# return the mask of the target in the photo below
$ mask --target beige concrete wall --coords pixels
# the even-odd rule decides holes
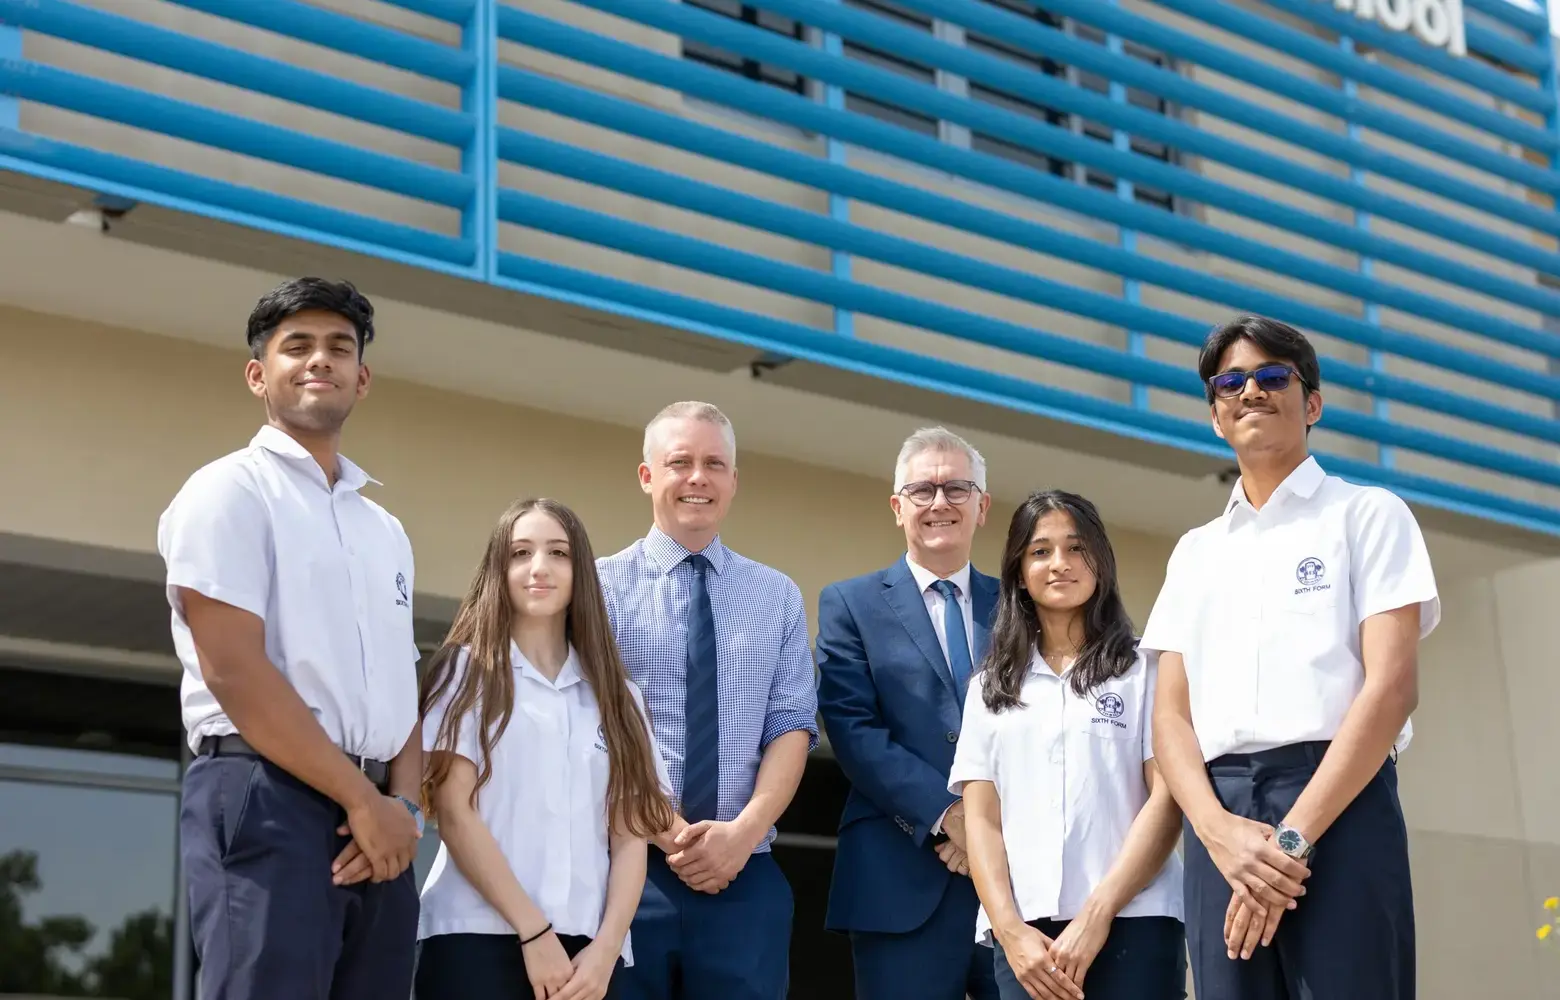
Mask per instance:
[[[1527,563],[1470,542],[1431,534],[1430,541],[1443,596],[1445,620],[1424,650],[1415,742],[1401,761],[1403,803],[1411,829],[1420,933],[1421,998],[1450,1000],[1482,989],[1522,998],[1560,997],[1554,961],[1533,938],[1543,897],[1560,891],[1560,794],[1551,772],[1552,713],[1560,697],[1548,624],[1560,585],[1560,562]],[[0,308],[0,530],[152,552],[158,513],[192,469],[248,441],[261,417],[241,382],[242,353]],[[345,450],[385,484],[371,493],[402,519],[416,547],[419,592],[456,597],[464,588],[492,518],[514,496],[544,492],[564,500],[580,511],[600,552],[615,550],[647,529],[649,506],[633,480],[641,435],[633,428],[594,423],[385,379],[378,382],[350,422]],[[900,553],[902,540],[886,508],[887,485],[879,475],[856,475],[743,451],[740,489],[725,537],[736,549],[791,573],[804,591],[812,619],[818,589],[830,581],[883,566]],[[1141,624],[1154,598],[1173,539],[1114,529],[1128,609]],[[977,563],[991,569],[1011,507],[1000,502],[978,540]]]
[[[245,355],[124,330],[112,330],[30,313],[0,310],[0,530],[148,552],[155,551],[156,519],[186,477],[201,464],[246,444],[264,418],[241,380]],[[368,493],[402,520],[415,546],[418,591],[457,598],[463,592],[492,522],[507,503],[518,496],[546,494],[572,505],[585,520],[598,553],[616,551],[650,527],[649,502],[637,485],[641,430],[579,420],[386,379],[378,380],[349,423],[342,449],[384,484]],[[888,507],[890,452],[873,471],[883,476],[855,475],[742,450],[739,491],[724,537],[734,548],[793,575],[814,609],[817,591],[828,582],[885,566],[902,551],[903,539]],[[1125,593],[1137,617],[1145,616],[1156,591],[1169,540],[1118,530]],[[979,537],[978,564],[994,568],[1011,507],[999,504]],[[58,369],[61,344],[80,362],[70,366],[67,403],[57,382],[38,373]]]

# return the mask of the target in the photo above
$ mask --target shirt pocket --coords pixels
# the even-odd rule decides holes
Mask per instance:
[[[1127,741],[1141,739],[1142,709],[1141,699],[1133,697],[1131,691],[1118,683],[1107,682],[1090,692],[1088,696],[1074,700],[1072,707],[1073,730],[1097,739]]]
[[[1331,614],[1340,602],[1348,599],[1350,570],[1346,549],[1340,546],[1325,545],[1321,546],[1300,546],[1291,549],[1286,558],[1277,560],[1276,565],[1281,575],[1274,583],[1275,608],[1285,616],[1299,616],[1290,620],[1291,624],[1303,628],[1318,615]]]

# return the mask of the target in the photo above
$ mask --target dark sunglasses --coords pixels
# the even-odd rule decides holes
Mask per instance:
[[[1236,396],[1243,392],[1248,380],[1255,380],[1261,391],[1275,393],[1287,389],[1292,380],[1299,380],[1302,386],[1306,385],[1304,378],[1291,366],[1280,364],[1272,364],[1250,371],[1233,370],[1219,373],[1206,380],[1215,397],[1227,398]]]
[[[942,483],[923,481],[907,484],[898,492],[919,506],[926,506],[932,503],[940,487],[947,502],[953,505],[963,504],[973,493],[979,492],[978,486],[973,482],[966,480],[952,480]]]

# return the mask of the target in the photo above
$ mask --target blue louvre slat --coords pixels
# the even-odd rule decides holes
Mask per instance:
[[[0,89],[16,96],[206,145],[298,168],[459,209],[472,194],[472,182],[460,174],[176,100],[32,62],[18,61],[0,65]]]
[[[1542,128],[1474,102],[1388,66],[1343,51],[1271,19],[1213,0],[1154,0],[1158,4],[1259,43],[1382,92],[1407,100],[1438,114],[1538,150],[1548,151],[1560,147],[1560,138]],[[1308,101],[1314,96],[1315,83],[1295,77],[1295,98]],[[1362,121],[1376,113],[1374,104],[1359,101],[1355,115]],[[1087,11],[1089,0],[1058,0],[1062,5]],[[1072,15],[1091,23],[1098,16],[1090,12]],[[1318,105],[1327,109],[1338,96],[1336,90],[1326,104]],[[1214,62],[1205,64],[1218,70]],[[1434,134],[1427,124],[1427,134]]]
[[[1143,440],[1227,459],[1231,454],[1204,422],[1183,419],[999,373],[856,338],[842,338],[820,330],[558,264],[507,253],[500,256],[499,273],[522,290],[697,331],[766,350],[927,389],[957,395]],[[1381,485],[1395,490],[1408,499],[1549,534],[1560,534],[1560,511],[1517,499],[1320,452],[1316,456],[1331,470],[1359,482]]]
[[[497,77],[499,66],[497,47],[496,0],[476,0],[471,18],[462,28],[463,50],[471,57],[477,68],[468,84],[462,88],[462,108],[479,123],[470,141],[462,150],[462,172],[473,181],[473,196],[462,211],[461,231],[463,236],[475,244],[479,275],[489,282],[494,278],[498,245],[496,196],[498,172],[495,133],[498,124],[497,101]]]
[[[829,57],[803,43],[694,7],[657,0],[575,0],[625,18],[778,64],[816,78],[990,134],[1033,150],[1098,167],[1116,175],[1333,245],[1496,297],[1524,303],[1546,301],[1553,310],[1560,298],[1522,283],[1210,179],[1185,168],[1116,149],[1091,138],[991,104],[972,101],[860,61]],[[1253,150],[1230,165],[1261,174],[1286,168],[1276,156]],[[1484,234],[1484,251],[1494,253],[1491,234]],[[1338,184],[1349,198],[1356,195],[1346,181]]]
[[[294,0],[165,0],[185,7],[435,79],[459,85],[466,81],[475,68],[470,56],[459,49],[433,42],[393,29]]]
[[[514,190],[499,189],[499,219],[662,262],[998,348],[1202,399],[1203,387],[1193,373],[1184,368],[1068,337],[1060,336],[935,302],[833,277],[811,269]],[[1411,448],[1424,454],[1554,486],[1560,486],[1560,465],[1438,434],[1381,421],[1366,414],[1346,411],[1333,417],[1332,426],[1344,433]]]
[[[1539,39],[1546,37],[1549,31],[1548,21],[1544,14],[1536,10],[1528,8],[1511,0],[1464,0],[1465,8],[1475,10],[1518,29],[1525,31]]]
[[[431,104],[96,9],[61,0],[0,0],[0,18],[28,29],[213,80],[447,144],[460,146],[471,140],[475,128],[472,117]]]
[[[0,18],[0,64],[12,61],[19,61],[22,57],[22,37],[20,29],[10,25]],[[16,129],[19,125],[19,102],[11,96],[0,90],[0,129]]]
[[[0,0],[0,74],[0,117],[16,107],[15,95],[458,209],[461,237],[444,236],[71,146],[0,131],[0,167],[93,190],[109,200],[143,201],[517,288],[551,267],[497,251],[498,219],[830,304],[846,321],[854,310],[1117,377],[1146,405],[1150,386],[1201,399],[1193,373],[1130,353],[849,281],[850,254],[1112,323],[1139,340],[1147,333],[1195,345],[1206,328],[1185,316],[972,257],[849,223],[848,196],[1121,274],[1125,290],[1143,281],[1280,316],[1313,329],[1554,400],[1559,380],[1539,369],[1505,368],[1494,358],[1377,326],[1377,304],[1560,358],[1560,337],[1329,264],[1132,202],[1133,179],[1270,222],[1282,204],[1184,172],[1127,153],[1126,133],[1155,138],[1207,159],[1231,158],[1237,167],[1377,213],[1551,271],[1560,255],[1374,191],[1336,190],[1325,172],[1289,170],[1283,159],[1128,109],[1121,80],[1134,72],[1114,36],[1090,52],[1115,60],[1110,101],[1077,90],[1031,95],[1117,128],[1114,144],[1036,129],[1028,118],[907,86],[890,74],[844,78],[836,46],[812,76],[838,97],[844,88],[931,110],[957,134],[961,124],[1101,166],[1119,178],[1111,194],[842,111],[842,101],[815,102],[663,54],[652,60],[610,38],[564,38],[594,66],[823,133],[829,155],[811,157],[705,126],[640,106],[634,118],[615,97],[587,106],[578,87],[554,81],[516,93],[535,74],[499,67],[493,25],[502,15],[508,40],[555,52],[561,35],[535,16],[495,9],[495,0],[391,0],[387,3],[460,27],[462,43],[456,48],[293,0],[170,0],[192,8],[459,86],[459,112],[132,22],[118,35],[104,29],[119,18],[61,0]],[[102,49],[450,144],[461,153],[458,173],[22,61],[3,23],[7,9],[77,20],[54,32],[79,43],[93,30]],[[1274,295],[1188,266],[1138,255],[1136,244],[1078,238],[1015,216],[909,187],[844,166],[846,142],[946,171],[1194,249],[1203,249],[1363,300],[1365,319]],[[510,97],[584,121],[622,116],[617,128],[696,153],[818,186],[830,194],[827,217],[588,150],[497,128],[498,89]],[[498,143],[518,161],[548,172],[820,245],[837,261],[830,275],[566,204],[496,187]],[[792,329],[764,349],[909,381],[1035,412],[1048,389],[988,372],[981,375],[881,344],[830,352]],[[1560,486],[1560,464],[1385,419],[1389,414],[1332,407],[1327,427],[1377,444]],[[1510,409],[1333,358],[1322,359],[1327,382],[1550,442],[1560,437],[1560,423],[1538,409]],[[670,320],[690,330],[725,315],[704,333],[757,344],[752,317],[667,293],[560,269],[543,294],[585,301],[626,314],[662,303]],[[1370,476],[1410,497],[1560,534],[1560,509],[1328,456],[1333,471]],[[1205,424],[1073,393],[1048,396],[1055,417],[1224,456]],[[1397,155],[1366,168],[1540,230],[1560,231],[1554,215]],[[1456,286],[1558,314],[1560,295],[1436,256],[1405,238],[1385,247]],[[1423,130],[1422,147],[1541,191],[1560,192],[1560,175],[1437,131]],[[932,48],[912,34],[887,41],[891,54],[923,62],[955,52],[947,69],[1011,92],[1014,73],[970,51]],[[1505,39],[1483,45],[1547,67],[1543,99],[1554,104],[1549,50]],[[1316,103],[1352,123],[1379,112],[1389,135],[1408,121],[1378,107]],[[1365,153],[1324,129],[1303,135],[1358,168]],[[1392,261],[1363,224],[1332,243]],[[649,7],[648,0],[586,3],[615,14]],[[1484,21],[1468,33],[1474,48],[1501,34]],[[1317,221],[1281,215],[1278,225],[1314,234]],[[1203,109],[1220,118],[1220,91],[1205,87]],[[1261,64],[1247,58],[1243,73],[1262,76]],[[1554,133],[1546,131],[1544,150],[1560,152]],[[839,345],[854,338],[811,330]],[[772,0],[808,12],[818,4]]]
[[[500,6],[499,26],[502,37],[695,96],[934,168],[1186,246],[1206,250],[1234,260],[1550,356],[1560,357],[1560,336],[1514,323],[1492,314],[1381,281],[1151,207],[1123,202],[1114,196],[994,156],[958,148],[858,114],[835,111],[801,97],[720,71],[602,36],[507,6]],[[1560,316],[1560,294],[1508,281],[1501,286],[1517,303]],[[1501,294],[1485,286],[1485,294]]]
[[[1530,40],[1520,41],[1469,19],[1465,29],[1466,43],[1469,50],[1540,77],[1549,69],[1551,60],[1547,44],[1541,46]]]
[[[1391,31],[1317,0],[1263,0],[1270,6],[1342,34],[1350,35],[1358,42],[1389,53],[1448,77],[1541,114],[1548,114],[1555,109],[1555,98],[1534,85],[1475,59],[1459,58],[1425,45],[1412,37]],[[1225,0],[1207,0],[1207,2],[1233,6]]]
[[[1545,252],[1526,241],[1503,238],[1483,228],[1375,191],[1364,189],[1330,173],[1301,166],[1283,158],[1198,129],[1170,117],[1128,105],[990,55],[952,44],[856,9],[809,0],[765,0],[769,9],[853,38],[879,50],[893,52],[1017,94],[1161,142],[1188,153],[1204,156],[1343,204],[1354,206],[1479,250],[1560,275],[1560,254]],[[1316,151],[1541,231],[1560,235],[1560,218],[1553,212],[1361,144],[1189,81],[1173,73],[992,9],[1012,23],[1001,37],[1023,42],[1043,37],[1069,46],[1053,53],[1064,62],[1073,61],[1075,51],[1108,59],[1113,72],[1137,86],[1143,74],[1173,81],[1177,92],[1168,96]],[[1200,100],[1187,100],[1186,89],[1202,94]]]
[[[141,202],[160,204],[175,210],[197,212],[252,227],[263,228],[423,267],[452,271],[472,264],[475,249],[470,241],[169,168],[36,135],[0,128],[0,169],[11,169]],[[440,263],[456,267],[437,268]]]
[[[453,24],[462,24],[473,17],[479,0],[382,0],[394,6]]]
[[[1560,181],[1548,170],[1433,127],[1430,123],[1390,112],[1374,104],[1345,97],[1339,90],[1297,77],[1294,73],[1135,13],[1091,0],[1047,0],[1046,8],[1165,53],[1336,116],[1540,190],[1560,191]],[[1375,63],[1287,27],[1273,19],[1208,0],[1157,0],[1158,4],[1198,18],[1207,23],[1463,123],[1542,151],[1560,148],[1560,139],[1553,132],[1482,106],[1385,65]],[[948,0],[905,0],[927,12],[957,12],[974,27],[1001,25],[1000,11],[983,5],[950,4]]]
[[[504,129],[499,136],[500,155],[511,162],[667,204],[972,287],[1106,322],[1127,329],[1140,330],[1199,347],[1207,334],[1206,324],[1171,312],[1128,302],[1119,298],[843,222],[547,138]],[[1342,385],[1543,440],[1560,443],[1560,423],[1333,359],[1326,359],[1324,376]],[[1552,394],[1560,380],[1545,379]]]
[[[1560,378],[1367,322],[1191,268],[1128,251],[1003,212],[798,153],[533,72],[505,67],[501,74],[501,92],[506,99],[795,182],[1008,243],[1012,245],[1241,309],[1266,314],[1345,340],[1551,399],[1560,397]],[[1554,421],[1534,416],[1534,436],[1550,440]]]

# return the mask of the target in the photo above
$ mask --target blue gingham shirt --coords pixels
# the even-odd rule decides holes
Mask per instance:
[[[732,821],[750,801],[764,749],[776,738],[794,730],[809,732],[809,750],[818,744],[816,686],[804,605],[798,586],[781,572],[730,551],[716,538],[703,550],[712,570],[705,575],[716,630],[720,733],[718,821]],[[691,552],[654,527],[646,537],[597,563],[611,623],[626,667],[645,697],[655,734],[668,767],[674,802],[680,813],[685,749],[687,622],[695,569],[685,561]],[[756,851],[768,851],[775,831],[771,828]]]

